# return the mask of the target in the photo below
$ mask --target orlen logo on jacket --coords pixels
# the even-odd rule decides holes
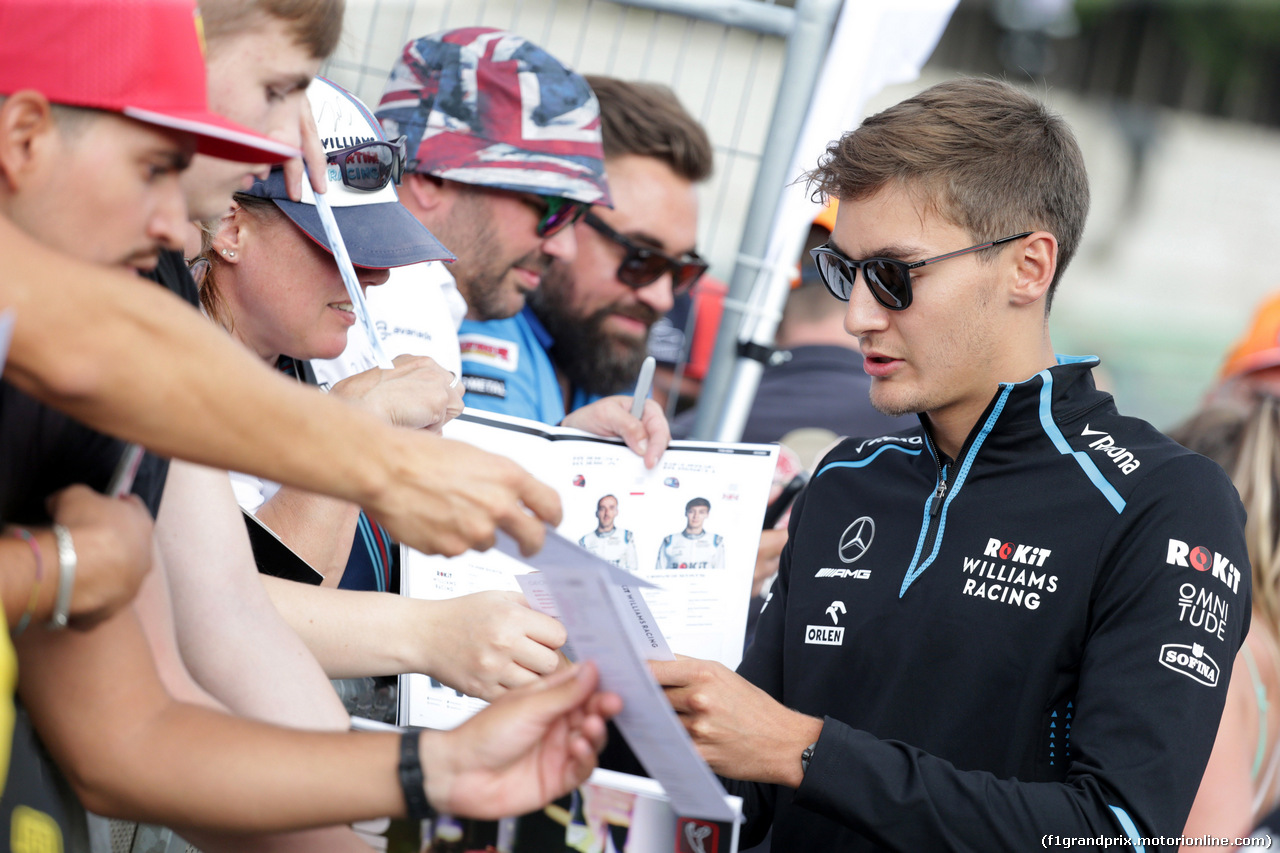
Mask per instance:
[[[1107,432],[1092,430],[1087,423],[1081,433],[1081,437],[1101,436],[1089,443],[1088,447],[1093,450],[1100,450],[1114,462],[1122,473],[1127,475],[1137,469],[1140,465],[1140,461],[1127,448],[1116,446],[1113,438]]]
[[[1204,650],[1200,643],[1190,645],[1182,644],[1166,644],[1161,647],[1159,661],[1162,665],[1199,683],[1212,687],[1218,686],[1219,668],[1217,664]]]
[[[1238,592],[1241,573],[1228,558],[1203,546],[1190,546],[1185,542],[1170,538],[1168,544],[1166,563],[1183,567],[1190,567],[1200,572],[1211,571],[1212,575],[1226,585],[1234,592]]]
[[[1043,567],[1045,561],[1051,553],[1051,549],[1045,549],[1009,542],[1001,543],[999,539],[989,538],[983,555],[1000,559],[1032,566]]]

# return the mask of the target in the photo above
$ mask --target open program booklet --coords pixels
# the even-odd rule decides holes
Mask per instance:
[[[756,552],[778,446],[674,441],[653,471],[620,441],[538,423],[469,410],[446,426],[445,435],[514,459],[560,494],[564,510],[559,533],[605,560],[656,585],[643,591],[661,633],[675,653],[717,660],[733,669],[740,662]],[[425,599],[443,599],[490,589],[521,590],[516,577],[530,570],[524,563],[494,550],[445,559],[402,548],[402,594]],[[400,678],[400,723],[442,729],[454,728],[485,705],[418,674]]]

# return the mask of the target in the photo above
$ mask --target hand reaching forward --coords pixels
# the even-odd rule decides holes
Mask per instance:
[[[661,406],[653,400],[646,400],[640,419],[630,415],[633,397],[617,395],[603,398],[574,411],[562,421],[562,425],[598,435],[621,437],[632,450],[643,457],[647,468],[654,468],[671,440],[669,425]]]
[[[393,360],[394,369],[388,370],[374,368],[346,378],[334,384],[330,393],[364,407],[389,423],[413,429],[427,429],[438,434],[445,423],[457,416],[463,409],[462,388],[453,374],[440,366],[431,357],[402,355]]]
[[[380,457],[379,464],[365,470],[391,474],[365,485],[365,496],[358,502],[399,541],[425,553],[455,556],[470,548],[483,551],[494,544],[498,527],[516,539],[525,555],[536,553],[543,545],[546,523],[557,526],[563,517],[558,494],[510,459],[492,454],[468,444],[410,430],[389,430],[383,440],[364,449]]]
[[[621,710],[621,699],[615,694],[597,692],[598,674],[590,663],[565,669],[528,686],[506,693],[483,711],[451,732],[423,732],[421,750],[428,799],[437,810],[483,820],[526,813],[541,807],[585,781],[596,764],[596,755],[605,743],[605,721]]]
[[[436,601],[420,602],[427,611],[418,621],[423,627],[423,635],[418,644],[430,657],[420,669],[445,684],[469,695],[491,701],[512,689],[532,683],[540,676],[553,673],[563,660],[557,651],[567,640],[566,630],[560,622],[529,607],[520,592],[490,591]]]

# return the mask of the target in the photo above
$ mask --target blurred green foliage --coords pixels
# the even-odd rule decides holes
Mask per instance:
[[[1280,0],[1075,0],[1075,10],[1082,28],[1104,27],[1113,16],[1143,12],[1161,19],[1169,34],[1208,75],[1213,82],[1223,86],[1243,82],[1241,76],[1255,82],[1261,74],[1275,74],[1276,57],[1280,55]]]

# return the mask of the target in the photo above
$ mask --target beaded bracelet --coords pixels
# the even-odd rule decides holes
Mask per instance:
[[[37,540],[29,531],[21,527],[11,527],[6,533],[27,543],[31,549],[35,559],[36,572],[35,579],[27,606],[12,634],[15,637],[21,635],[29,625],[38,602],[43,578],[43,565],[42,554]]]

